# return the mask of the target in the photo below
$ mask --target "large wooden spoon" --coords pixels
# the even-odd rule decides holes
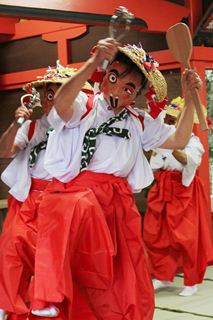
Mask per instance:
[[[183,23],[177,23],[168,29],[166,36],[168,46],[172,54],[177,61],[183,64],[185,68],[191,68],[190,64],[190,60],[192,52],[192,42],[191,35],[189,29],[187,25]],[[208,130],[208,126],[206,120],[206,118],[203,111],[201,102],[199,94],[197,89],[195,89],[192,94],[193,94],[193,99],[200,124],[202,130]]]

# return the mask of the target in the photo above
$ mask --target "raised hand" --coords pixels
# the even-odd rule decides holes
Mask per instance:
[[[94,49],[94,55],[93,57],[95,62],[99,65],[101,65],[102,62],[106,60],[111,61],[114,57],[118,50],[119,43],[116,40],[112,38],[106,38],[98,41],[98,42]]]
[[[24,106],[21,106],[17,108],[15,112],[15,118],[17,122],[19,120],[17,119],[24,118],[25,120],[29,119],[33,111],[32,109],[28,109],[28,108]]]
[[[186,105],[193,102],[193,95],[194,89],[196,89],[200,90],[202,86],[202,80],[194,69],[185,69],[182,76],[182,82],[184,93],[185,103]]]

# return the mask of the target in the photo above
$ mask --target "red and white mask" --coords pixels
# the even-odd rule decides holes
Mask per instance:
[[[141,88],[142,76],[138,73],[134,71],[127,72],[126,74],[127,66],[115,60],[108,68],[101,84],[100,88],[104,95],[104,97],[107,101],[112,109],[116,110],[120,110],[123,108],[134,104],[136,96]]]
[[[46,115],[49,113],[53,105],[54,99],[55,94],[58,89],[59,89],[60,85],[59,84],[55,84],[49,83],[44,89],[44,97],[43,110]]]

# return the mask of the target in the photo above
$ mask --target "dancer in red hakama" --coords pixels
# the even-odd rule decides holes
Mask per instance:
[[[190,296],[196,293],[198,288],[197,284],[202,283],[208,263],[213,259],[213,251],[210,213],[208,207],[208,201],[203,180],[197,174],[197,170],[201,162],[204,149],[198,137],[193,134],[184,149],[171,151],[160,149],[155,150],[150,162],[155,174],[156,182],[149,192],[148,199],[148,205],[145,217],[144,228],[144,238],[151,264],[154,281],[154,287],[156,290],[170,286],[177,272],[183,272],[184,276],[184,288],[179,294],[182,296]],[[181,110],[181,98],[174,100],[172,104],[168,107],[165,122],[176,122]]]
[[[15,157],[2,174],[1,178],[9,186],[9,200],[7,216],[3,226],[3,230],[0,239],[0,319],[4,319],[7,316],[16,319],[26,317],[30,310],[28,289],[34,274],[34,266],[38,219],[38,210],[42,197],[42,193],[50,181],[52,177],[44,168],[44,157],[50,125],[47,119],[47,116],[52,106],[54,94],[58,89],[61,84],[74,74],[75,69],[65,68],[59,64],[54,68],[49,68],[44,76],[24,87],[27,91],[27,94],[23,96],[23,101],[22,106],[17,109],[15,113],[15,119],[11,125],[4,134],[0,137],[0,156],[6,158]],[[42,102],[38,99],[38,92],[32,90],[39,87],[44,95],[44,101],[42,105],[44,115],[40,119],[34,120],[28,120],[32,113],[32,109],[28,109],[25,105],[33,107],[33,100],[39,105]],[[23,116],[25,121],[21,127],[17,121]],[[91,86],[88,83],[84,85],[84,90],[91,90]]]
[[[149,320],[153,319],[154,303],[154,293],[146,255],[141,234],[141,219],[133,199],[132,192],[138,192],[152,182],[153,178],[151,169],[143,153],[143,149],[148,150],[158,147],[178,149],[185,146],[190,138],[194,112],[192,103],[191,88],[200,87],[200,79],[194,71],[186,70],[183,75],[183,83],[186,99],[186,106],[183,117],[177,130],[163,123],[161,116],[154,119],[145,112],[132,109],[135,99],[148,80],[153,92],[153,103],[162,102],[166,96],[166,84],[156,62],[143,49],[140,45],[128,45],[120,48],[114,39],[108,38],[99,41],[94,53],[72,79],[62,86],[55,97],[55,105],[47,118],[55,130],[49,138],[45,159],[45,168],[55,178],[44,191],[40,212],[42,222],[39,226],[35,264],[35,287],[34,291],[36,300],[46,301],[50,308],[66,301],[72,306],[68,319],[74,319],[74,309],[72,305],[74,298],[72,280],[78,284],[96,319],[111,320]],[[100,92],[90,99],[80,90],[84,83],[104,60],[111,60],[100,87]],[[111,260],[106,261],[102,251],[98,251],[95,260],[90,256],[91,243],[100,243],[97,239],[101,231],[93,221],[95,215],[104,221],[102,227],[109,230],[108,240],[103,236],[103,241],[109,241],[112,245]],[[93,228],[93,232],[85,233],[78,222],[81,217],[85,217]],[[42,317],[47,309],[35,304],[32,313]],[[76,319],[83,320],[80,308]],[[91,108],[84,117],[89,102]],[[75,228],[79,228],[79,234]]]

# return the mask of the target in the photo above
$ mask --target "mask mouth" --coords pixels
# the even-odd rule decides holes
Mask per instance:
[[[118,107],[119,97],[118,96],[114,97],[113,96],[111,93],[109,98],[110,106],[114,109]]]

